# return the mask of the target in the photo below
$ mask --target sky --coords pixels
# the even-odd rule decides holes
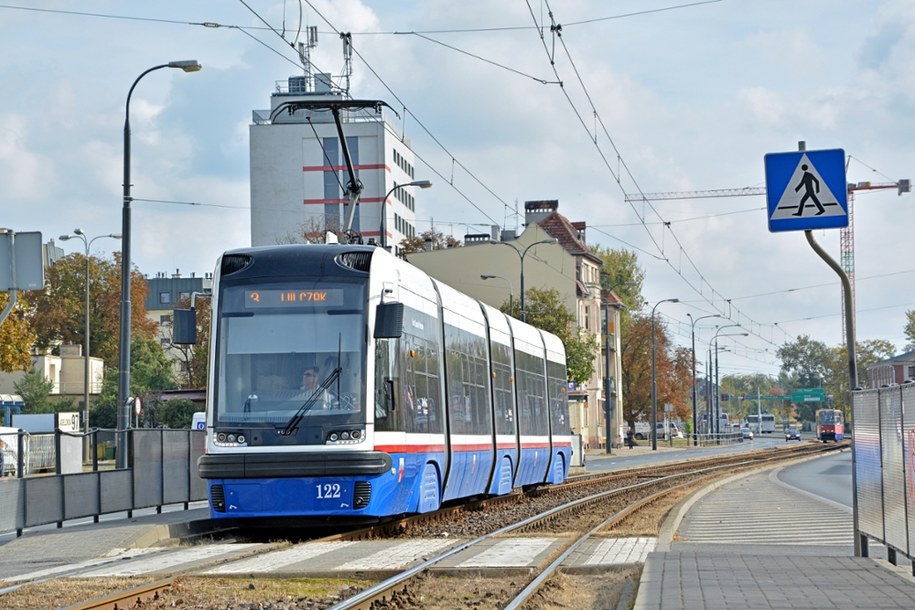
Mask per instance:
[[[277,83],[304,72],[294,45],[315,25],[319,39],[310,56],[316,70],[339,76],[345,68],[339,32],[351,32],[354,52],[348,90],[353,98],[385,100],[416,155],[416,179],[432,180],[433,188],[415,192],[418,227],[460,237],[496,226],[522,231],[524,201],[555,198],[564,217],[587,223],[588,244],[634,250],[645,273],[644,296],[680,345],[692,344],[691,318],[721,314],[694,324],[699,362],[718,333],[721,374],[778,373],[777,348],[803,334],[833,347],[843,343],[841,284],[836,273],[812,250],[802,230],[769,232],[765,196],[653,198],[649,194],[766,187],[765,154],[797,151],[802,140],[808,151],[843,149],[848,182],[887,185],[915,176],[915,4],[908,0],[631,0],[523,1],[274,0],[159,2],[35,0],[0,4],[0,225],[18,232],[40,231],[46,241],[80,227],[90,238],[121,232],[125,102],[130,87],[145,69],[175,60],[197,59],[204,69],[195,73],[164,69],[144,75],[131,97],[131,260],[145,275],[209,273],[223,250],[250,245],[248,134],[252,110],[266,108]],[[903,351],[905,312],[915,308],[915,261],[912,256],[915,196],[885,188],[855,191],[853,223],[857,340],[884,339]],[[839,228],[811,232],[833,259],[841,261]],[[92,242],[91,255],[110,256],[120,243],[105,236]],[[57,242],[67,252],[82,252],[82,241]]]

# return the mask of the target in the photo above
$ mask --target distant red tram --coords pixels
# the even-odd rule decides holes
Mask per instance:
[[[834,409],[821,409],[816,411],[816,432],[818,440],[825,442],[832,441],[836,442],[844,439],[844,423],[842,411]]]

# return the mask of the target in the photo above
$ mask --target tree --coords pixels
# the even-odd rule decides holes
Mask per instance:
[[[7,372],[20,371],[27,371],[32,367],[31,354],[31,347],[35,340],[35,332],[27,317],[28,305],[27,300],[17,296],[17,302],[5,320],[0,325],[0,370]],[[0,312],[9,304],[9,297],[7,293],[0,293]]]
[[[555,289],[543,290],[531,287],[525,294],[526,323],[556,335],[562,342],[565,348],[568,380],[577,383],[583,383],[590,379],[594,371],[594,358],[599,346],[597,339],[579,332],[574,328],[574,315],[562,304],[559,292]],[[513,303],[510,310],[507,303],[503,303],[500,310],[506,313],[520,319],[520,303]]]
[[[196,343],[192,345],[178,344],[172,343],[171,348],[179,353],[179,359],[183,363],[184,375],[181,385],[186,389],[205,388],[207,383],[208,365],[208,357],[210,338],[211,306],[211,299],[205,297],[196,299],[195,315],[196,319]],[[180,302],[180,307],[189,308],[191,304],[187,298]]]
[[[176,389],[177,385],[171,363],[165,354],[158,340],[141,337],[137,337],[131,343],[131,395],[147,397],[149,395],[163,390]]]
[[[779,347],[775,355],[782,361],[781,371],[795,375],[798,386],[809,388],[822,387],[831,371],[830,363],[833,356],[827,346],[822,342],[810,339],[809,335],[801,335],[794,343],[786,343]]]
[[[892,358],[896,353],[896,348],[892,342],[880,339],[871,339],[856,343],[856,356],[858,385],[865,388],[869,385],[867,377],[867,368],[875,363]],[[847,350],[843,344],[837,348],[839,357],[844,361],[840,374],[847,376],[848,370]]]
[[[84,255],[75,253],[62,258],[47,269],[45,290],[34,292],[30,300],[30,322],[36,330],[35,348],[41,352],[55,352],[61,343],[83,344],[85,333],[85,289],[86,259]],[[120,301],[121,297],[119,252],[112,261],[89,256],[90,298],[90,335],[91,355],[102,359],[107,367],[116,367],[118,360],[120,325]],[[156,334],[156,323],[147,318],[145,304],[147,284],[140,271],[133,269],[131,277],[131,321],[132,335],[153,338]]]
[[[425,243],[428,238],[432,241],[432,249],[437,250],[450,248],[461,247],[462,243],[457,239],[451,236],[445,236],[439,230],[430,229],[416,236],[404,238],[399,245],[399,254],[401,258],[405,258],[409,254],[416,252],[420,252],[425,250]]]
[[[622,338],[622,380],[621,387],[624,399],[624,418],[632,425],[637,420],[649,420],[652,412],[652,352],[651,317],[634,313],[627,333]],[[674,404],[675,417],[682,419],[691,418],[692,359],[690,349],[678,348],[671,355],[670,348],[671,343],[664,324],[655,322],[655,338],[657,401],[659,406],[668,403]]]
[[[184,399],[172,399],[159,403],[157,416],[158,422],[166,427],[179,429],[190,428],[193,418],[193,414],[201,408],[192,401]]]
[[[833,348],[829,365],[829,373],[824,386],[826,394],[833,397],[833,407],[842,410],[847,419],[850,412],[849,374],[847,349],[844,344]],[[895,353],[895,346],[889,341],[878,339],[874,339],[856,343],[855,349],[857,378],[859,387],[868,387],[867,367],[875,363],[892,357]],[[822,407],[818,403],[814,403],[813,409],[804,409],[805,417],[813,418],[815,409]]]
[[[641,297],[642,286],[646,273],[639,267],[637,255],[632,251],[621,249],[602,248],[598,246],[592,246],[591,251],[603,261],[600,276],[601,287],[605,290],[609,289],[619,296],[626,306],[623,312],[624,318],[628,315],[627,311],[636,311],[640,308],[643,301]]]
[[[53,382],[49,380],[44,376],[43,372],[35,368],[33,368],[24,375],[20,381],[14,384],[15,391],[22,397],[24,402],[23,413],[42,413],[53,412],[51,404],[48,398],[54,386]]]
[[[915,310],[910,310],[906,312],[906,323],[904,329],[904,333],[908,342],[905,351],[915,350]]]
[[[155,409],[161,390],[175,389],[177,385],[172,367],[158,340],[133,335],[131,343],[131,382],[128,394],[133,397],[141,396],[141,403],[151,409]],[[101,394],[92,407],[91,420],[97,428],[115,428],[117,424],[117,409],[118,377],[116,369],[107,369]]]
[[[777,387],[775,380],[766,375],[759,373],[755,374],[735,375],[726,375],[720,379],[721,391],[738,398],[728,406],[728,412],[737,419],[742,420],[746,415],[757,413],[757,396],[760,397],[761,406],[759,410],[763,412],[774,412],[780,409],[785,416],[790,416],[790,404],[785,401],[769,400],[763,400],[767,396],[784,394],[783,390]]]

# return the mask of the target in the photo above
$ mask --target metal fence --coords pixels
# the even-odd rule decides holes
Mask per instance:
[[[56,523],[60,528],[65,520],[93,517],[96,522],[100,515],[146,508],[158,508],[171,504],[185,504],[206,499],[206,482],[197,475],[196,463],[205,446],[205,432],[196,430],[136,429],[129,431],[129,468],[37,476],[0,478],[0,533],[16,530],[19,535],[24,528]],[[58,432],[56,446],[60,448],[63,435]]]
[[[899,553],[911,558],[915,557],[915,382],[872,390],[854,391],[852,401],[854,494],[856,522],[856,547],[860,544],[862,556],[867,556],[867,540],[872,539],[886,545],[889,560],[896,565]],[[915,560],[911,565],[915,575]]]

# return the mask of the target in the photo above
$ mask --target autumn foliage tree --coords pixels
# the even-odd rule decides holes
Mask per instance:
[[[7,372],[20,371],[28,371],[31,367],[31,347],[35,339],[35,334],[27,316],[28,304],[21,295],[17,297],[17,302],[5,320],[0,325],[0,370]],[[0,312],[9,304],[9,294],[0,292]]]
[[[85,332],[85,308],[86,256],[75,253],[60,259],[46,270],[45,290],[33,292],[30,301],[30,321],[35,330],[35,347],[39,352],[52,351],[61,343],[83,344]],[[119,254],[110,260],[89,256],[90,316],[90,342],[91,356],[103,359],[107,368],[116,368],[118,360],[121,288]],[[147,284],[141,273],[134,269],[131,284],[131,316],[132,334],[145,338],[154,338],[156,334],[156,323],[147,318],[144,303],[147,292]]]
[[[621,389],[623,393],[624,419],[632,425],[636,421],[650,421],[652,409],[652,325],[650,316],[634,314],[627,331],[622,338],[622,372]],[[671,351],[671,342],[663,323],[656,319],[655,326],[657,401],[659,408],[666,403],[674,404],[674,417],[684,420],[691,414],[691,403],[687,400],[691,387],[691,351],[685,347]]]
[[[432,229],[412,237],[404,238],[399,245],[399,255],[402,257],[415,252],[422,252],[425,248],[425,244],[427,239],[431,240],[433,250],[452,248],[462,246],[461,241],[451,236],[445,236],[442,232]]]

